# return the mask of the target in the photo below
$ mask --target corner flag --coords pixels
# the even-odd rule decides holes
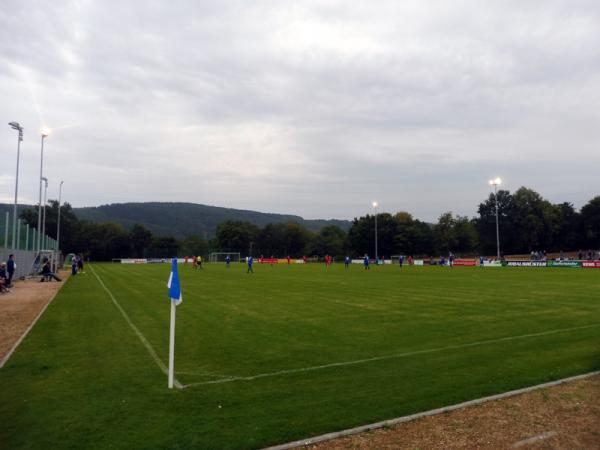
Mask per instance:
[[[176,306],[182,303],[182,297],[180,284],[178,274],[177,259],[173,257],[172,262],[172,267],[167,286],[169,289],[169,296],[171,300],[175,302]]]
[[[182,297],[180,284],[178,275],[177,258],[172,258],[172,267],[169,279],[167,285],[169,289],[169,296],[171,300],[171,314],[169,344],[169,356],[168,379],[168,386],[171,390],[174,385],[174,359],[175,337],[176,306],[182,303]]]

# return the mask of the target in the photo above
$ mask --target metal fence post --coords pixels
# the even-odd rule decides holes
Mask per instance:
[[[7,210],[6,215],[5,226],[5,230],[4,247],[7,248],[8,248],[8,237],[9,219],[9,213]]]
[[[21,224],[21,219],[17,219],[17,234],[16,245],[16,249],[19,250],[21,249],[21,228],[22,222]]]

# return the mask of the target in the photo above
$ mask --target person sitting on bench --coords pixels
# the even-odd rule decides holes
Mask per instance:
[[[50,262],[49,260],[45,260],[41,273],[42,273],[42,277],[39,282],[50,281],[52,280],[50,279],[54,279],[57,281],[63,281],[58,277],[57,277],[55,273],[52,272],[50,266]]]
[[[7,263],[4,262],[0,263],[0,292],[4,293],[5,292],[10,292],[8,288],[8,277],[6,269],[6,264]]]

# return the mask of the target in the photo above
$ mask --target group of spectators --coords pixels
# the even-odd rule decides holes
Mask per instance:
[[[10,254],[7,262],[0,262],[0,293],[10,292],[10,288],[12,287],[12,281],[16,267],[15,259],[13,254]]]
[[[579,250],[577,253],[577,260],[600,260],[600,251],[590,250],[585,251]],[[545,261],[549,259],[545,250],[540,251],[532,250],[530,256],[532,260]],[[560,252],[559,260],[568,260],[573,258],[567,257],[563,251]]]
[[[546,261],[547,259],[547,257],[546,250],[540,251],[534,251],[532,250],[530,255],[530,259],[533,261]]]
[[[71,273],[72,275],[76,275],[79,273],[84,273],[84,259],[82,254],[78,254],[80,255],[75,255],[72,257],[71,266]]]
[[[585,260],[583,259],[590,260],[596,260],[600,259],[600,251],[596,251],[590,250],[585,251],[579,250],[578,255],[578,259],[581,260]]]

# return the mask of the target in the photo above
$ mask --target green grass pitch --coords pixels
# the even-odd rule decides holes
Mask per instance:
[[[139,266],[96,264],[69,281],[0,373],[0,448],[257,448],[422,411],[573,375],[600,369],[600,270],[497,268],[375,267],[368,273],[356,264],[346,271],[340,264],[327,269],[323,265],[255,266],[255,275],[246,275],[244,265],[209,265],[195,272],[190,265],[179,267],[184,303],[177,308],[176,377],[187,388],[167,390],[167,378],[94,274],[94,270],[134,325],[165,364],[168,359],[169,304],[166,285],[170,269],[169,264]]]

